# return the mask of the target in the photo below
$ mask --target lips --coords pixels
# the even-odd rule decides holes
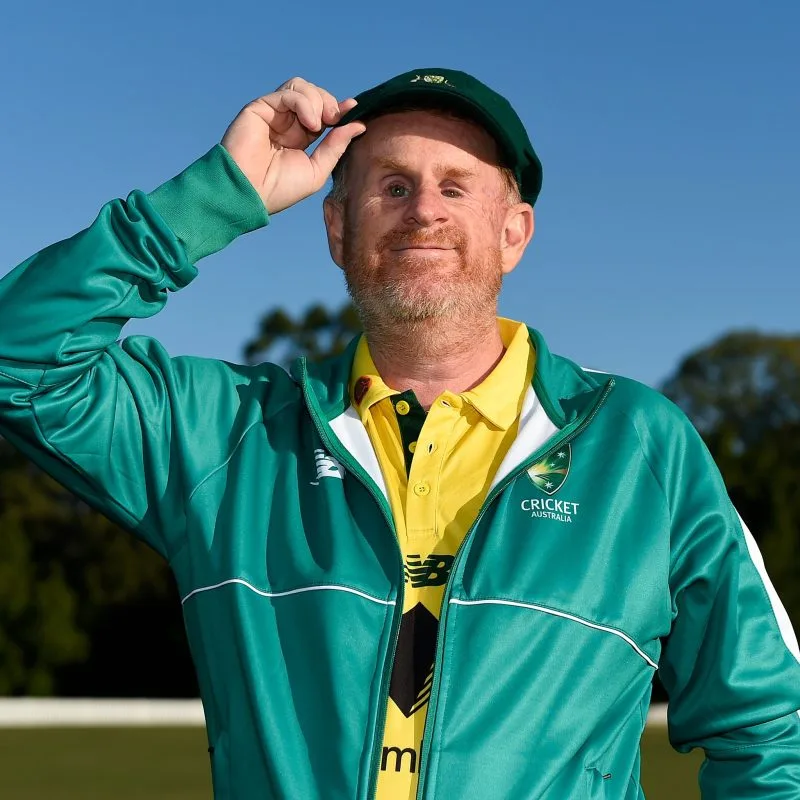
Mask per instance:
[[[437,246],[426,246],[410,245],[405,247],[400,247],[390,248],[391,250],[397,252],[414,251],[448,252],[454,248]]]

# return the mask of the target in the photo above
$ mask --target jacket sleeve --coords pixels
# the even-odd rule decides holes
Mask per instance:
[[[718,470],[699,435],[681,413],[679,420],[673,416],[670,454],[664,455],[664,485],[672,515],[670,587],[673,623],[663,649],[658,673],[669,696],[669,736],[674,747],[682,753],[701,746],[706,756],[699,778],[703,800],[795,799],[800,797],[800,658],[797,641],[787,615],[769,579],[755,541],[732,505]]]
[[[178,545],[185,527],[185,491],[226,446],[230,431],[214,440],[213,421],[233,414],[237,373],[221,362],[198,359],[170,359],[158,343],[144,336],[117,341],[127,319],[150,317],[163,308],[169,293],[187,285],[196,275],[195,261],[225,247],[234,237],[268,223],[262,200],[220,145],[149,195],[137,191],[105,205],[91,227],[30,257],[0,281],[0,434],[77,495],[120,524],[138,534],[167,557]]]

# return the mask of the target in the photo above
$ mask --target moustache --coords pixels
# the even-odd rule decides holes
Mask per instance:
[[[462,251],[466,248],[466,236],[462,230],[452,227],[441,228],[432,233],[419,230],[410,231],[395,229],[388,232],[381,237],[378,242],[378,250],[383,250],[404,247],[437,247]]]

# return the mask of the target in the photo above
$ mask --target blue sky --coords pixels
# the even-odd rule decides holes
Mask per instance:
[[[543,330],[552,348],[588,366],[622,373],[657,386],[688,352],[735,327],[787,333],[800,331],[800,105],[798,101],[800,4],[792,0],[746,3],[728,0],[525,2],[353,3],[171,2],[58,4],[29,0],[6,9],[0,28],[0,176],[0,276],[32,253],[89,225],[104,202],[138,188],[149,192],[213,146],[244,103],[298,74],[344,97],[412,68],[446,66],[469,71],[509,98],[524,121],[544,165],[544,185],[537,211],[537,234],[521,264],[506,281],[499,310]],[[274,217],[271,225],[202,262],[199,279],[171,298],[164,313],[125,329],[158,337],[171,351],[237,360],[263,312],[277,305],[297,313],[315,301],[338,305],[346,299],[341,273],[331,263],[324,240],[320,195]]]

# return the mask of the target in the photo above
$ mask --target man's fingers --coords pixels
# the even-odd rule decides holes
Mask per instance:
[[[319,112],[321,123],[320,128],[314,128],[315,132],[325,126],[334,126],[342,116],[358,103],[354,98],[348,98],[339,102],[334,95],[325,89],[302,78],[296,77],[287,81],[279,87],[278,92],[292,91],[297,92],[307,97],[312,103],[315,113]]]
[[[341,117],[345,113],[357,103],[351,98],[343,102],[348,104],[344,109],[334,95],[322,87],[299,78],[291,81],[293,88],[309,97],[314,103],[316,109],[320,109],[319,103],[321,102],[321,119],[328,126],[336,124]]]
[[[297,83],[295,84],[294,91],[306,97],[312,106],[315,120],[319,120],[318,126],[310,129],[316,132],[321,130],[324,124],[325,106],[325,101],[322,90],[309,82],[302,79],[297,79]]]
[[[308,130],[316,133],[321,131],[323,126],[322,117],[322,105],[318,98],[315,103],[315,100],[309,93],[299,90],[289,91],[282,93],[282,99],[284,104],[287,109],[295,113],[300,123]]]
[[[268,125],[279,130],[286,130],[291,126],[286,123],[275,125],[277,114],[289,112],[294,114],[304,129],[318,134],[323,128],[335,125],[343,115],[357,104],[353,97],[340,102],[328,91],[297,76],[285,82],[272,93],[259,98],[251,104]]]
[[[367,129],[363,122],[354,122],[332,130],[328,134],[319,144],[311,155],[311,160],[315,170],[317,189],[322,187],[352,140]]]
[[[244,174],[256,188],[270,214],[291,206],[322,188],[352,139],[367,130],[363,123],[357,121],[336,129],[343,115],[357,104],[352,97],[340,102],[329,92],[301,78],[292,78],[273,92],[254,99],[243,108],[225,132],[222,143]],[[332,128],[310,155],[307,148],[329,128]]]
[[[293,91],[301,94],[308,98],[314,109],[315,117],[319,115],[320,126],[311,130],[318,131],[324,126],[335,124],[340,116],[338,103],[335,97],[328,91],[300,77],[290,79],[281,86],[279,91]]]
[[[335,97],[329,92],[321,87],[313,86],[319,93],[323,102],[323,122],[329,126],[337,123],[340,117],[339,104]]]
[[[336,101],[331,95],[331,98],[335,106],[329,115],[325,120],[328,125],[335,125],[341,118],[345,114],[358,104],[354,98],[349,98],[341,102]],[[326,104],[326,113],[327,111],[327,102]]]
[[[299,91],[292,89],[285,89],[263,97],[255,104],[254,108],[269,126],[273,127],[277,114],[289,112],[294,114],[302,126],[308,130],[318,132],[322,129],[321,111],[316,110],[310,98]]]

